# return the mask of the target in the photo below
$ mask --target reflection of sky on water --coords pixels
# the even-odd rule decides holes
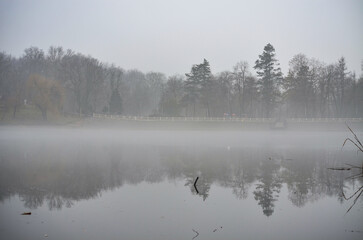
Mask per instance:
[[[145,139],[137,141],[135,136],[130,137],[135,140],[134,144],[126,144],[121,141],[91,141],[74,138],[59,141],[45,138],[36,141],[0,140],[0,210],[4,224],[0,227],[3,236],[12,236],[11,228],[15,224],[23,224],[29,233],[38,231],[29,229],[29,224],[35,224],[38,230],[51,220],[62,226],[53,228],[53,234],[64,234],[61,229],[73,224],[88,229],[82,232],[82,237],[103,238],[102,234],[111,238],[116,238],[116,231],[123,231],[123,236],[128,239],[144,239],[149,237],[165,239],[186,237],[184,226],[189,230],[197,227],[199,233],[204,232],[204,239],[214,238],[218,237],[206,234],[208,228],[218,229],[217,233],[228,230],[228,234],[218,236],[232,239],[239,235],[242,227],[238,223],[248,226],[243,236],[247,238],[265,238],[270,231],[272,238],[294,238],[294,232],[303,233],[302,229],[312,228],[316,230],[304,233],[307,238],[327,237],[334,239],[348,236],[336,233],[348,229],[360,230],[357,224],[362,222],[361,212],[362,205],[360,200],[351,214],[344,218],[344,214],[350,203],[342,200],[341,189],[351,193],[353,188],[362,185],[362,179],[351,180],[346,178],[353,172],[331,171],[326,168],[342,166],[346,163],[357,164],[361,163],[361,157],[351,148],[340,150],[340,146],[335,148],[325,142],[320,148],[315,143],[319,141],[315,135],[310,148],[308,143],[301,147],[294,147],[291,142],[282,140],[278,143],[268,142],[264,147],[247,144],[238,147],[234,133],[222,146],[205,143],[196,146],[194,138],[190,143],[183,140],[184,136],[173,135],[172,143],[159,141],[147,143]],[[29,208],[34,213],[29,219],[34,219],[28,223],[17,215]],[[96,233],[91,229],[98,224],[107,224],[106,230]],[[275,232],[281,228],[280,224],[288,224],[286,229],[280,233]],[[198,175],[198,195],[193,184]],[[70,230],[69,236],[79,236],[79,232]],[[220,138],[229,138],[229,133],[219,134]],[[136,230],[137,226],[146,226],[142,231]],[[3,217],[15,214],[7,220]],[[336,133],[336,138],[341,138],[341,134]],[[274,142],[280,136],[273,136]]]
[[[198,186],[199,194],[204,201],[208,198],[211,185],[215,184],[232,190],[233,195],[241,200],[252,197],[257,201],[266,216],[273,214],[275,202],[278,198],[282,184],[286,184],[288,191],[287,197],[296,207],[303,207],[307,201],[313,201],[325,196],[334,196],[342,202],[341,189],[354,183],[346,179],[352,172],[340,172],[328,170],[327,167],[344,165],[344,163],[359,164],[359,156],[353,151],[344,151],[327,148],[313,148],[308,150],[304,148],[240,147],[199,146],[190,144],[169,146],[141,144],[134,145],[120,144],[116,142],[77,142],[70,139],[66,141],[27,141],[7,142],[3,141],[1,159],[1,200],[18,193],[24,203],[25,207],[34,209],[46,203],[50,209],[66,207],[71,207],[74,201],[97,197],[103,192],[117,188],[127,184],[138,184],[142,182],[159,183],[167,180],[184,182],[185,186],[189,188],[192,194],[197,194],[193,185],[195,178],[199,176]],[[253,188],[252,195],[247,193]]]

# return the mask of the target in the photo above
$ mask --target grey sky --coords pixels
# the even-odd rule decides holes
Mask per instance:
[[[28,46],[36,46],[46,50],[52,45],[61,46],[95,57],[104,62],[112,63],[125,69],[137,68],[142,71],[159,71],[169,75],[189,72],[192,64],[200,63],[205,58],[210,61],[213,73],[231,69],[239,61],[244,60],[249,62],[251,68],[266,44],[270,43],[274,46],[284,74],[288,69],[288,62],[296,53],[302,53],[328,63],[336,62],[343,55],[346,59],[349,70],[361,75],[361,62],[363,58],[363,0],[272,0],[258,1],[226,0],[155,0],[85,1],[65,0],[60,1],[42,0],[25,1],[15,0],[0,0],[0,50],[19,57]]]

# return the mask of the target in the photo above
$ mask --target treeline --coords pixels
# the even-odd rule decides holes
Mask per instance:
[[[25,104],[36,105],[45,120],[49,111],[60,113],[76,113],[82,115],[89,115],[93,113],[102,113],[143,116],[154,116],[257,117],[363,117],[363,75],[358,80],[355,74],[348,71],[344,57],[340,58],[337,62],[327,65],[315,59],[311,59],[302,54],[297,54],[291,59],[287,76],[283,76],[275,55],[275,48],[268,43],[251,68],[247,62],[241,61],[234,66],[232,71],[226,71],[216,74],[212,74],[209,62],[205,59],[202,63],[193,65],[189,73],[167,77],[163,73],[155,72],[144,73],[137,70],[127,70],[101,62],[95,58],[58,47],[50,47],[46,53],[41,49],[34,47],[27,48],[21,57],[15,58],[5,53],[0,53],[0,98],[4,112],[15,117],[18,109]]]

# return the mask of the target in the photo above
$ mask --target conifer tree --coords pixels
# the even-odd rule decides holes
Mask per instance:
[[[271,114],[276,106],[280,95],[279,86],[282,75],[281,70],[277,61],[275,57],[275,50],[273,46],[269,43],[264,48],[263,52],[256,61],[255,64],[254,69],[256,69],[259,80],[257,82],[262,99],[264,112],[263,116],[268,118],[271,117]]]

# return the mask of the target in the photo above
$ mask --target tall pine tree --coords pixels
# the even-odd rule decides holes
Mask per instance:
[[[257,70],[257,74],[259,79],[257,83],[262,99],[263,107],[264,111],[263,115],[268,118],[271,117],[271,114],[276,106],[280,95],[279,86],[280,81],[282,77],[281,69],[278,67],[279,65],[275,57],[275,50],[273,46],[269,42],[264,48],[262,55],[259,55],[259,59],[256,60],[254,68]]]
[[[192,67],[191,72],[186,74],[187,79],[186,79],[184,87],[185,91],[184,101],[190,104],[193,104],[193,116],[195,116],[197,102],[202,102],[207,109],[207,114],[209,117],[209,110],[210,90],[212,78],[209,62],[205,58],[203,63],[194,65]]]

